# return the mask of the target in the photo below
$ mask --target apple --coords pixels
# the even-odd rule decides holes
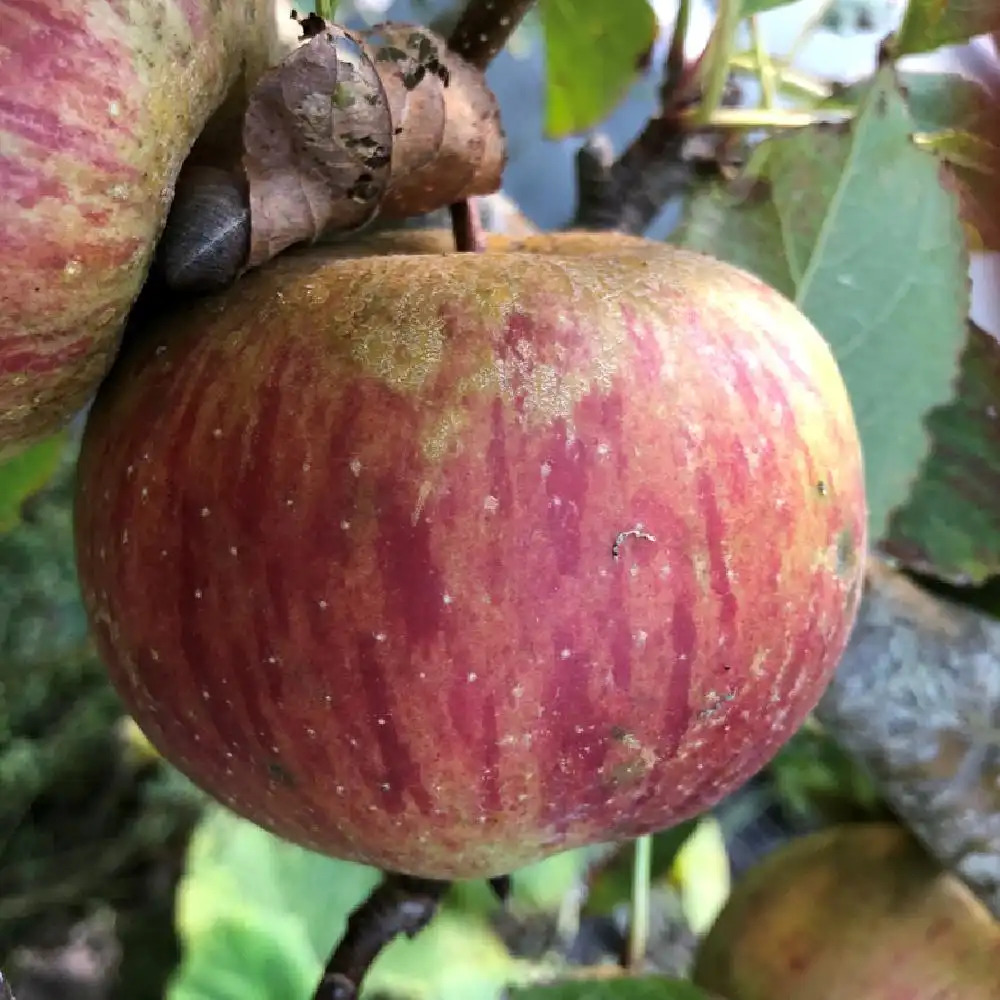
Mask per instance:
[[[93,634],[118,689],[143,730],[165,757],[232,809],[278,835],[321,852],[427,878],[495,876],[565,848],[657,831],[705,809],[759,770],[813,709],[841,655],[858,606],[867,536],[861,451],[848,395],[828,345],[792,304],[762,282],[719,261],[640,238],[582,233],[492,240],[485,254],[449,253],[450,233],[416,231],[381,235],[360,247],[315,247],[282,255],[228,290],[163,316],[127,347],[90,413],[80,459],[76,516],[79,573]]]
[[[259,75],[280,50],[282,30],[271,0],[0,0],[3,56],[0,69],[0,259],[0,457],[58,429],[88,400],[113,359],[125,317],[141,286],[167,210],[179,167],[208,119],[240,85]]]
[[[1000,996],[1000,925],[960,880],[941,868],[903,828],[891,823],[864,823],[830,828],[797,840],[773,852],[743,878],[698,950],[693,977],[698,985],[723,993],[730,1000],[995,1000]]]

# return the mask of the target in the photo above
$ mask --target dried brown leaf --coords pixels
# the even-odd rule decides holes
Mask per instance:
[[[448,50],[444,40],[424,27],[388,22],[357,34],[333,25],[308,40],[262,78],[251,97],[243,126],[243,163],[248,185],[251,216],[251,247],[247,267],[256,266],[295,243],[313,240],[323,232],[350,232],[363,226],[377,215],[399,219],[432,211],[465,198],[498,190],[506,156],[497,103],[480,72]]]
[[[382,82],[359,37],[337,27],[308,40],[258,81],[244,119],[244,168],[248,182],[251,216],[251,245],[248,267],[256,266],[296,242],[313,239],[326,228],[356,229],[374,217],[389,181],[393,127]]]

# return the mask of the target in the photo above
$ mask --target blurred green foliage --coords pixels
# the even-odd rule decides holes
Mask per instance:
[[[72,523],[72,491],[76,446],[64,443],[49,484],[22,502],[20,523],[0,538],[0,903],[0,961],[17,945],[49,937],[104,901],[127,906],[141,889],[135,882],[145,865],[190,826],[202,800],[182,778],[156,761],[128,753],[121,732],[122,708],[90,643],[75,574]]]

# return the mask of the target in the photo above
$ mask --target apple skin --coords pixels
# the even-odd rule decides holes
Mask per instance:
[[[745,875],[698,950],[693,977],[698,985],[721,992],[730,1000],[995,1000],[1000,996],[1000,925],[959,879],[941,868],[903,828],[888,822],[837,826],[801,838],[771,854]]]
[[[168,759],[232,809],[283,837],[324,853],[431,878],[495,876],[560,850],[665,828],[707,808],[762,767],[814,707],[843,650],[858,605],[867,532],[862,463],[851,407],[835,361],[819,334],[790,303],[758,280],[717,261],[637,238],[582,234],[491,241],[487,254],[444,254],[450,234],[414,231],[375,238],[362,250],[319,248],[283,255],[221,295],[190,305],[147,331],[123,357],[90,414],[78,470],[77,562],[93,631],[112,678],[143,730]]]
[[[4,55],[0,62],[0,276],[0,457],[58,429],[86,403],[112,361],[125,318],[141,286],[169,204],[178,170],[203,126],[238,81],[261,73],[280,46],[272,0],[0,0]]]

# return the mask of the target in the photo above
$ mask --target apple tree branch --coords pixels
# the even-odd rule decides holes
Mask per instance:
[[[856,628],[834,678],[815,714],[836,741],[873,775],[889,806],[939,860],[966,881],[996,917],[1000,918],[1000,622],[977,610],[936,597],[872,557]]]

